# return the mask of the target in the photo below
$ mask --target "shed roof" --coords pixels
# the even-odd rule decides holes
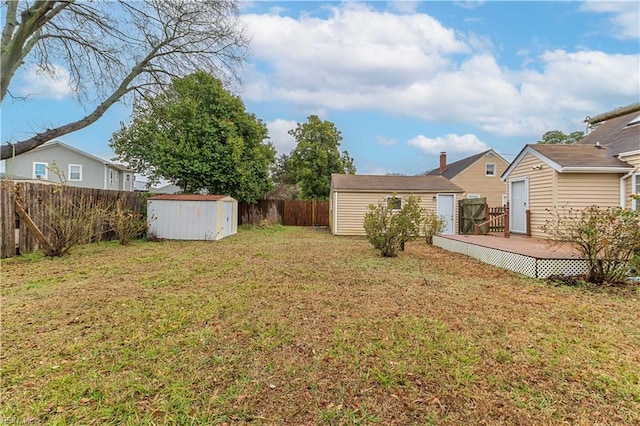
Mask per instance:
[[[367,191],[375,192],[379,191],[392,192],[464,192],[461,188],[451,182],[447,179],[441,176],[406,176],[384,175],[360,175],[332,174],[332,188],[336,190]]]
[[[231,197],[226,195],[210,195],[188,194],[162,194],[154,197],[150,197],[149,200],[162,200],[185,201],[208,201],[231,200],[235,200]]]

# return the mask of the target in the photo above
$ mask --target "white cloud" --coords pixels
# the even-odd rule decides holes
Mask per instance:
[[[447,152],[448,156],[454,160],[478,153],[490,148],[474,134],[456,135],[458,134],[448,134],[443,137],[430,138],[420,135],[408,141],[408,145],[419,148],[424,153],[429,156],[437,155],[441,152]]]
[[[492,40],[481,34],[461,33],[446,27],[429,15],[417,13],[410,15],[374,10],[365,4],[348,2],[328,9],[328,16],[320,18],[307,14],[296,19],[291,17],[253,14],[244,16],[250,31],[255,59],[247,74],[244,98],[254,101],[281,101],[293,103],[300,111],[370,110],[440,122],[470,124],[494,135],[538,137],[548,129],[573,130],[579,128],[581,118],[614,105],[623,105],[636,101],[640,88],[640,55],[611,54],[598,51],[583,50],[579,51],[549,50],[538,56],[528,54],[520,69],[510,69],[498,63]]]
[[[389,9],[397,11],[403,13],[414,13],[417,9],[417,8],[420,3],[418,1],[394,0],[390,0],[388,4]]]
[[[472,0],[468,1],[456,1],[452,2],[457,6],[466,9],[475,9],[485,4],[485,0]]]
[[[270,122],[266,122],[270,139],[269,139],[275,146],[279,154],[289,154],[296,145],[296,142],[294,137],[288,134],[288,131],[297,128],[297,122],[292,120],[277,119]]]
[[[376,137],[376,142],[381,145],[390,146],[395,145],[397,144],[397,140],[386,136],[379,135],[377,136]]]
[[[586,1],[580,6],[580,10],[585,12],[604,13],[609,14],[609,25],[607,27],[607,33],[621,39],[636,39],[640,38],[640,7],[636,1],[622,1],[608,2],[597,0],[599,1]]]
[[[25,97],[38,98],[49,98],[59,100],[74,94],[69,72],[61,66],[53,65],[49,71],[40,70],[36,65],[27,65],[19,76],[19,83],[16,90],[17,95]]]

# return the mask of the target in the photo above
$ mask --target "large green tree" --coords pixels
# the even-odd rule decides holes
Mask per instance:
[[[220,81],[207,72],[199,71],[184,78],[174,79],[169,90],[157,96],[135,105],[132,123],[128,126],[122,125],[121,129],[113,135],[110,144],[119,160],[127,162],[136,172],[147,175],[152,183],[162,178],[173,182],[186,193],[192,193],[207,189],[208,193],[229,194],[240,200],[252,202],[258,199],[272,187],[268,169],[275,159],[275,150],[271,143],[264,143],[268,131],[264,123],[253,115],[247,112],[241,99],[227,92]]]
[[[287,166],[294,172],[301,189],[300,197],[306,199],[328,199],[330,192],[331,173],[341,173],[354,174],[356,170],[352,160],[347,151],[340,152],[339,148],[342,138],[341,133],[332,122],[322,120],[315,115],[310,115],[306,123],[298,123],[297,127],[288,132],[296,139],[297,144],[287,160],[291,164]]]
[[[584,137],[584,131],[575,131],[569,134],[566,134],[561,131],[557,130],[553,130],[545,133],[542,137],[543,138],[536,143],[543,144],[574,144]]]

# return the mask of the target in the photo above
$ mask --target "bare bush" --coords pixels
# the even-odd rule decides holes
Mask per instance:
[[[116,234],[121,245],[127,245],[134,239],[141,236],[147,229],[147,218],[143,215],[130,209],[124,208],[122,200],[118,200],[115,205],[115,207],[107,216],[107,220],[111,228]]]
[[[64,187],[61,187],[58,202],[51,203],[45,207],[45,215],[47,219],[45,225],[48,231],[48,240],[50,247],[44,250],[46,256],[54,257],[66,255],[74,246],[91,242],[102,234],[102,229],[106,216],[105,207],[86,196],[76,198],[66,197],[64,193]]]

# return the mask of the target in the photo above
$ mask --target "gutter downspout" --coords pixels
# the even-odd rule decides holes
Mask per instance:
[[[635,171],[633,171],[629,172],[620,178],[620,185],[619,190],[620,200],[620,206],[621,208],[625,208],[625,203],[626,199],[625,195],[625,185],[626,187],[624,180],[625,180],[634,175]]]

